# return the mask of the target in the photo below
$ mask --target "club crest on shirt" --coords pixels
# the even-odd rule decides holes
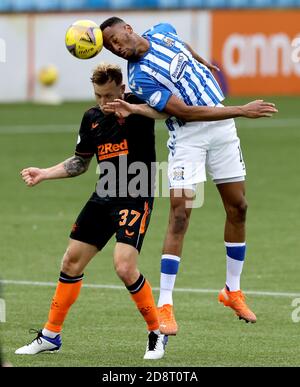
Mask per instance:
[[[172,39],[168,37],[164,37],[163,40],[162,40],[165,45],[169,47],[173,47],[175,45],[175,41]]]

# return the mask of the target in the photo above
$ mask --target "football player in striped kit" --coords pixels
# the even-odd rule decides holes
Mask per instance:
[[[215,68],[198,55],[190,46],[181,40],[173,26],[167,23],[158,24],[148,30],[141,36],[135,33],[130,25],[118,17],[111,17],[99,25],[103,33],[104,45],[106,49],[128,61],[128,79],[130,88],[133,93],[157,111],[166,113],[170,116],[166,121],[170,136],[168,141],[169,155],[168,173],[170,189],[170,219],[162,253],[160,292],[158,307],[160,322],[160,331],[167,335],[176,335],[178,328],[174,315],[172,293],[181,258],[184,236],[188,227],[191,210],[186,204],[195,190],[197,184],[206,181],[206,170],[216,185],[224,205],[226,216],[224,237],[225,241],[227,265],[226,283],[219,295],[219,301],[232,308],[239,318],[252,323],[256,323],[256,316],[246,304],[244,296],[240,289],[240,278],[245,257],[246,245],[245,225],[247,206],[245,195],[245,177],[246,173],[239,140],[233,118],[238,117],[257,118],[271,116],[278,111],[273,104],[260,100],[241,106],[223,106],[224,95],[211,71]],[[126,106],[121,102],[118,106]]]

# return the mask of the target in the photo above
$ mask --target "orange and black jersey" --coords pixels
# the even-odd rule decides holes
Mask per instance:
[[[100,177],[97,186],[97,193],[104,197],[107,196],[117,197],[132,196],[128,189],[131,181],[141,173],[139,165],[143,167],[143,175],[142,177],[145,181],[145,169],[147,173],[147,183],[143,180],[142,184],[147,185],[147,193],[138,196],[153,196],[155,171],[154,164],[156,160],[155,149],[154,120],[140,115],[131,115],[125,119],[118,119],[114,114],[104,115],[97,105],[87,111],[83,117],[79,133],[78,143],[76,147],[75,154],[84,158],[90,158],[95,154],[100,168]],[[144,103],[132,94],[125,94],[125,101],[136,104],[140,104]],[[102,187],[99,183],[104,180],[106,185]]]

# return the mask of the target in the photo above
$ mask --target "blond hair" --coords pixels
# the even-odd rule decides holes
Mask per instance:
[[[94,70],[91,79],[92,83],[94,83],[98,85],[102,85],[107,83],[108,82],[115,81],[116,85],[120,85],[122,82],[123,77],[121,68],[118,65],[105,63],[100,63]]]

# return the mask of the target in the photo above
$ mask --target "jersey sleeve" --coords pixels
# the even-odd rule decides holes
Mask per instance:
[[[139,77],[129,85],[132,92],[135,96],[141,99],[147,103],[151,107],[158,111],[163,111],[166,105],[172,94],[171,91],[166,88],[151,76],[147,77]]]
[[[177,35],[177,32],[175,28],[171,24],[167,23],[161,23],[154,26],[143,34],[143,36],[155,34],[153,33],[161,33],[165,34],[170,33]]]
[[[92,158],[95,153],[95,149],[89,133],[90,133],[91,123],[89,112],[86,112],[83,117],[82,120],[78,136],[77,143],[75,150],[75,155],[85,158]]]

